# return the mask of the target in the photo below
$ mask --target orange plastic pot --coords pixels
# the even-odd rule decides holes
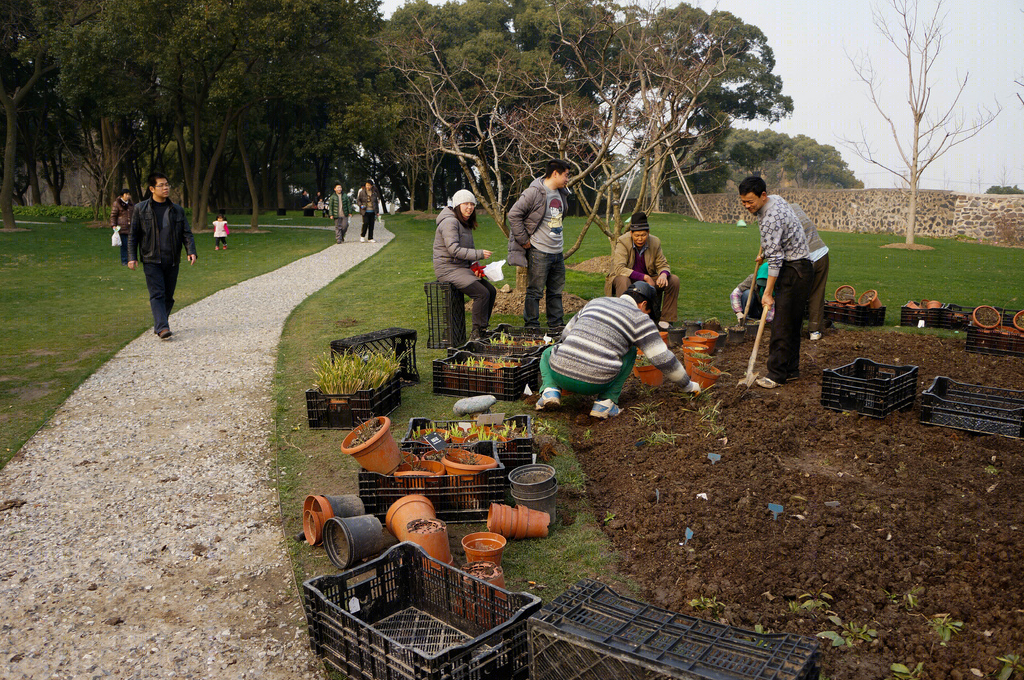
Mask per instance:
[[[861,306],[876,309],[882,306],[876,290],[870,289],[860,295],[857,305]]]
[[[1017,312],[1013,318],[1012,322],[1014,327],[1019,331],[1024,332],[1024,310],[1022,310]]]
[[[446,468],[442,463],[435,461],[425,460],[412,463],[403,463],[395,470],[394,475],[397,477],[430,477],[444,475],[446,474]]]
[[[691,379],[698,383],[702,390],[714,385],[717,381],[722,372],[717,368],[708,364],[698,364],[693,366],[692,372],[689,371]]]
[[[849,285],[842,285],[836,289],[834,296],[836,301],[842,304],[853,304],[857,298],[855,289]]]
[[[684,351],[687,349],[696,349],[710,355],[715,352],[716,338],[703,337],[694,335],[695,336],[688,336],[684,341]]]
[[[463,538],[461,542],[468,562],[488,561],[500,566],[503,552],[507,542],[505,537],[493,532],[477,532],[469,534]]]
[[[369,471],[387,475],[392,473],[402,462],[402,456],[397,443],[390,432],[391,420],[383,416],[377,416],[363,423],[352,430],[344,439],[341,445],[341,449],[344,454],[352,456],[363,468]],[[376,432],[369,440],[358,444],[352,443],[368,430]]]
[[[994,329],[1000,327],[1002,320],[1002,314],[996,308],[986,305],[980,305],[973,310],[972,315],[972,322],[977,326],[986,329]]]
[[[485,470],[497,467],[498,463],[494,458],[485,455],[473,453],[463,449],[452,449],[447,450],[442,462],[449,475],[467,475],[476,474]]]
[[[668,331],[659,331],[659,334],[663,342],[667,345],[669,341],[669,335]]]
[[[447,564],[454,564],[454,560],[451,554],[446,522],[436,519],[416,519],[409,522],[405,527],[406,540],[416,543],[429,555],[440,562]]]
[[[635,365],[633,369],[633,375],[640,379],[645,384],[651,386],[657,386],[662,384],[664,379],[663,373],[656,366],[650,365]]]
[[[534,510],[522,505],[513,507],[492,503],[489,510],[487,523],[488,531],[499,534],[507,538],[517,539],[543,537],[547,537],[550,517],[547,513]]]
[[[325,496],[310,495],[305,499],[303,509],[303,529],[305,538],[308,544],[314,546],[319,545],[322,541],[322,532],[325,521],[335,516],[330,503]]]
[[[505,581],[503,577],[503,570],[500,565],[490,561],[474,561],[465,565],[462,569],[464,573],[487,582],[499,588],[505,588]]]
[[[387,511],[385,524],[388,530],[401,541],[407,540],[405,533],[405,529],[409,522],[415,519],[432,519],[436,518],[435,510],[432,503],[426,496],[411,494],[400,498],[393,503]]]
[[[927,309],[934,309],[941,308],[942,304],[940,301],[934,300],[923,300],[922,305]]]

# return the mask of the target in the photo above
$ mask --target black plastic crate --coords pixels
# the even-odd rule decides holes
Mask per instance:
[[[821,400],[822,407],[840,411],[855,411],[871,417],[882,418],[897,410],[912,409],[915,398],[918,370],[917,366],[895,366],[880,364],[865,358],[858,358],[852,363],[841,367],[823,370]]]
[[[460,346],[466,342],[466,326],[463,294],[451,283],[434,281],[426,283],[424,287],[427,298],[428,348],[435,349]]]
[[[845,305],[830,301],[825,301],[825,318],[829,319],[836,323],[858,326],[884,326],[886,307],[884,306],[874,309],[853,305]]]
[[[531,416],[527,415],[505,416],[503,423],[525,430],[525,435],[495,442],[496,451],[501,462],[509,472],[522,465],[533,464],[533,437]],[[401,449],[419,455],[432,450],[429,444],[413,439],[413,433],[417,428],[447,429],[453,425],[469,427],[474,424],[472,420],[452,421],[439,421],[420,417],[410,419],[409,428],[400,444]],[[465,444],[448,444],[459,448]]]
[[[543,339],[546,336],[550,338],[552,343],[558,340],[564,326],[552,328],[542,327],[534,327],[514,326],[510,324],[498,324],[493,328],[488,330],[485,334],[485,338],[489,339],[493,336],[503,334],[510,335],[516,338]]]
[[[376,559],[338,575],[327,575],[310,579],[303,583],[303,601],[312,651],[348,677],[370,680],[480,680],[484,678],[524,680],[528,677],[527,618],[541,606],[541,600],[530,593],[512,593],[470,576],[425,554],[416,544],[406,542],[396,545]]]
[[[363,351],[368,350],[384,353],[393,352],[400,360],[400,367],[399,376],[405,385],[418,384],[420,380],[415,354],[417,335],[417,330],[394,327],[343,339],[331,341],[330,348],[334,354],[353,353],[358,354]]]
[[[535,356],[539,357],[549,345],[535,345],[527,346],[502,343],[493,343],[487,339],[480,341],[470,341],[457,348],[447,348],[449,356],[461,351],[468,352],[475,355],[486,356],[508,356],[512,357]]]
[[[411,494],[423,495],[431,500],[437,518],[451,523],[485,521],[491,503],[503,503],[508,485],[507,470],[499,460],[498,467],[467,475],[443,475],[435,477],[398,477],[362,470],[358,474],[358,494],[364,505],[366,514],[372,514],[383,521],[390,506],[401,497]],[[472,452],[493,457],[497,456],[494,442],[478,442],[460,447]]]
[[[1024,438],[1024,391],[1011,390],[957,382],[947,377],[940,376],[935,378],[931,386],[922,393],[921,410],[921,423],[937,425],[985,434],[993,434],[1016,438]]]
[[[942,306],[943,315],[940,327],[950,330],[962,330],[968,328],[971,324],[971,318],[974,307],[969,307],[948,303]]]
[[[363,422],[377,416],[386,416],[401,404],[401,380],[397,374],[379,388],[360,390],[350,395],[325,395],[314,389],[306,390],[307,414],[308,425],[310,429],[350,429]]]
[[[917,309],[906,306],[901,306],[900,325],[907,327],[920,327],[919,322],[924,321],[923,327],[930,328],[946,328],[946,310],[943,308],[937,308],[929,309],[921,308]]]
[[[995,355],[1024,357],[1024,334],[1016,331],[1008,331],[993,329],[984,329],[971,325],[967,330],[966,351],[971,352]]]
[[[584,579],[546,605],[529,620],[530,677],[548,680],[672,680],[815,680],[820,674],[820,648],[817,640],[794,634],[761,634],[669,611],[620,595],[597,581]]]
[[[527,384],[536,393],[540,383],[539,358],[535,357],[513,358],[520,365],[506,368],[469,367],[460,364],[470,358],[489,360],[494,357],[476,356],[467,352],[458,352],[450,357],[433,360],[433,393],[460,397],[491,394],[500,400],[513,401],[520,399]]]

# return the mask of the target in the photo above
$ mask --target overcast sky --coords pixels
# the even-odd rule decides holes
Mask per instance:
[[[882,102],[898,125],[909,131],[909,108],[906,104],[906,62],[875,28],[871,10],[878,0],[818,0],[811,2],[764,0],[694,0],[690,3],[709,11],[716,8],[733,13],[747,23],[757,25],[767,37],[776,59],[775,73],[783,78],[783,92],[794,99],[794,114],[771,128],[790,135],[803,134],[836,147],[855,174],[868,187],[898,187],[894,175],[857,157],[854,152],[842,144],[842,139],[866,136],[879,158],[891,167],[903,168],[887,125],[870,102],[866,86],[858,80],[847,55],[866,54],[885,81]],[[968,118],[976,117],[978,105],[1002,109],[995,121],[978,135],[947,152],[926,170],[920,187],[982,193],[992,184],[1024,186],[1024,107],[1016,95],[1024,91],[1014,80],[1024,80],[1024,0],[988,0],[981,2],[946,0],[943,10],[946,36],[930,81],[934,85],[929,112],[945,112],[956,93],[955,79],[969,76],[959,107]],[[383,0],[380,10],[386,18],[404,1]],[[921,15],[934,9],[933,0],[921,0]]]

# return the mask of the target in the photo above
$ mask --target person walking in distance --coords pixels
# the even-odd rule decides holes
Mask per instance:
[[[120,249],[121,265],[128,265],[128,236],[130,228],[132,214],[134,206],[131,199],[131,193],[126,187],[113,202],[111,213],[111,227],[118,232],[120,240]]]
[[[228,228],[227,223],[222,214],[218,214],[217,219],[213,222],[214,228],[215,250],[221,249],[226,250],[227,248],[227,244]]]
[[[370,180],[367,180],[364,185],[359,191],[356,198],[356,202],[363,219],[360,242],[366,242],[375,243],[373,235],[375,220],[380,208],[380,197],[376,189]]]
[[[152,197],[142,201],[134,207],[128,239],[129,269],[135,270],[141,258],[149,292],[151,309],[154,321],[154,333],[164,340],[169,340],[172,334],[167,320],[172,310],[182,248],[186,250],[190,265],[194,264],[197,258],[194,238],[183,208],[169,201],[170,184],[166,175],[156,172],[150,175],[147,183]]]
[[[508,245],[508,264],[528,268],[528,284],[524,304],[524,326],[539,327],[539,306],[541,295],[546,291],[546,314],[549,329],[564,326],[562,295],[565,282],[563,219],[568,203],[567,185],[570,177],[570,165],[566,160],[555,159],[548,161],[544,177],[535,179],[523,193],[507,214],[510,229]]]
[[[334,186],[334,193],[329,197],[328,204],[328,210],[330,217],[334,219],[334,223],[336,243],[343,243],[349,226],[349,217],[353,212],[352,202],[350,196],[343,192],[341,183]]]

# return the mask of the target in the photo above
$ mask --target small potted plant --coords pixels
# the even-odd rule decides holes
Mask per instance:
[[[644,355],[640,354],[637,359],[633,369],[634,376],[638,378],[645,384],[651,386],[657,386],[663,384],[664,376],[661,370],[651,364],[648,358]]]

